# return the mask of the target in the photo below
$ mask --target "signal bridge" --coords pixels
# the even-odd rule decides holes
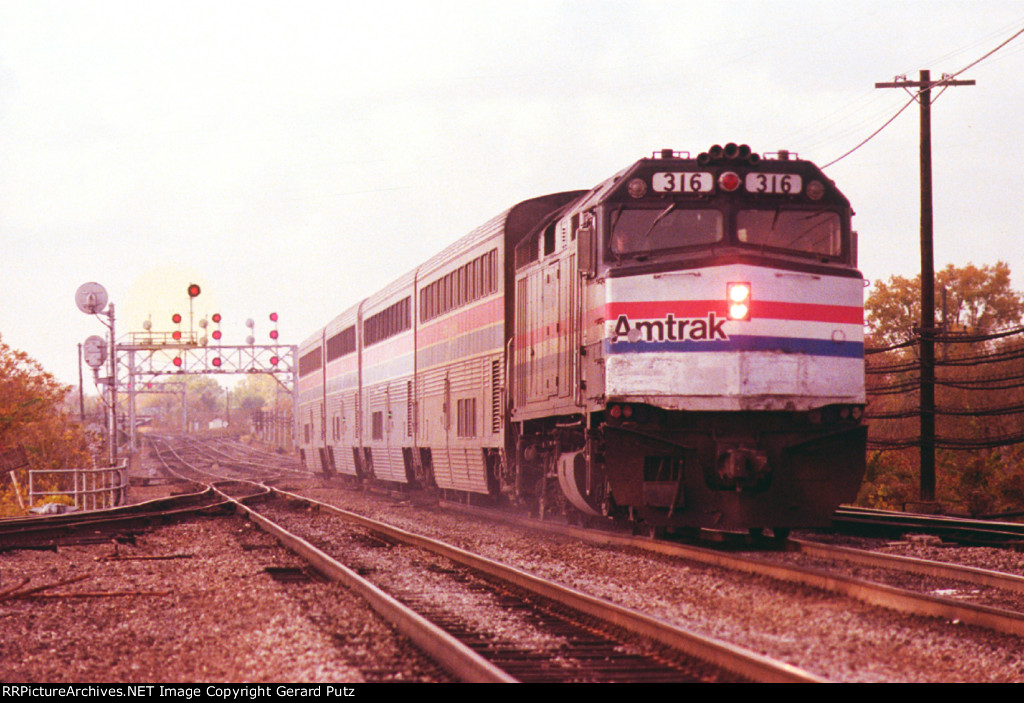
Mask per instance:
[[[147,332],[130,335],[131,342],[116,344],[117,372],[117,390],[128,394],[130,443],[133,449],[138,446],[135,435],[136,419],[136,395],[142,391],[138,386],[159,377],[189,375],[222,374],[266,374],[272,376],[294,400],[297,381],[297,345],[226,345],[204,346],[195,341],[191,334],[171,341],[168,334]]]
[[[138,383],[151,384],[157,377],[168,376],[218,374],[264,374],[272,376],[292,398],[294,409],[298,374],[297,346],[278,344],[278,316],[275,311],[268,316],[274,327],[268,333],[274,344],[257,345],[251,333],[244,345],[209,345],[205,332],[210,327],[210,337],[218,343],[221,338],[222,315],[215,313],[198,321],[203,337],[197,337],[194,327],[193,300],[201,294],[200,286],[192,282],[187,286],[189,304],[188,331],[182,330],[184,316],[177,312],[170,318],[177,328],[170,332],[151,331],[151,320],[143,321],[144,332],[131,332],[125,341],[115,344],[114,307],[102,285],[91,281],[79,287],[74,298],[81,312],[96,316],[109,329],[109,339],[91,335],[81,347],[82,358],[93,370],[97,383],[102,383],[109,398],[106,402],[108,408],[110,465],[117,465],[117,394],[127,393],[129,401],[128,433],[131,453],[137,452],[136,423],[136,394],[147,391],[136,387]],[[98,370],[109,362],[110,375],[100,379]],[[249,318],[245,324],[252,332],[255,328],[255,322]]]
[[[189,335],[177,340],[165,339],[167,333],[147,333],[130,335],[131,342],[117,344],[118,372],[118,391],[129,392],[136,378],[183,374],[244,374],[261,373],[271,375],[291,394],[297,382],[296,346],[279,344],[265,345],[201,345]]]

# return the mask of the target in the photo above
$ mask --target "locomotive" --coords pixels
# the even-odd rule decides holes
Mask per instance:
[[[865,469],[863,291],[850,203],[818,167],[783,150],[763,157],[731,142],[696,155],[666,149],[642,159],[592,189],[547,195],[520,202],[381,290],[350,307],[299,346],[297,433],[303,460],[310,470],[397,485],[435,488],[467,500],[488,499],[574,519],[622,518],[648,529],[696,527],[751,531],[827,525],[836,506],[855,498]]]

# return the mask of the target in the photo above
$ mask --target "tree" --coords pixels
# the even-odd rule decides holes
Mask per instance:
[[[1010,288],[1010,269],[1004,262],[989,266],[946,267],[936,275],[936,317],[939,335],[934,366],[936,453],[937,498],[947,506],[973,514],[1020,509],[1024,492],[1024,392],[1021,382],[1024,359],[1024,334],[1020,328],[1024,298]],[[895,276],[877,285],[865,304],[876,353],[867,357],[869,445],[881,450],[871,456],[860,499],[869,505],[894,507],[916,495],[915,469],[920,441],[920,365],[916,348],[883,349],[917,337],[920,323],[920,281]],[[1008,333],[992,339],[984,336],[999,331]]]
[[[72,421],[63,408],[70,387],[61,384],[24,352],[13,349],[0,339],[0,449],[24,448],[31,469],[60,469],[72,467],[86,467],[91,465],[88,437],[83,429]],[[14,486],[7,474],[0,478],[0,510],[15,502],[13,493]],[[27,473],[23,469],[18,477],[23,492],[27,483]]]
[[[950,264],[936,274],[936,322],[943,331],[982,334],[1019,325],[1024,311],[1024,296],[1010,288],[1010,269],[1006,263],[1000,261],[993,265],[977,267],[972,264],[959,268]],[[920,275],[911,280],[900,276],[891,276],[888,282],[877,282],[865,304],[867,321],[874,346],[888,346],[907,341],[915,337],[915,331],[920,325]]]
[[[219,418],[223,419],[225,414],[226,390],[214,378],[204,375],[190,375],[185,377],[186,391],[186,397],[188,405],[188,419],[191,426],[206,427],[213,420]]]
[[[245,377],[237,384],[232,392],[233,405],[247,415],[260,409],[272,410],[281,403],[286,408],[291,408],[291,397],[276,379],[267,374],[252,374]]]

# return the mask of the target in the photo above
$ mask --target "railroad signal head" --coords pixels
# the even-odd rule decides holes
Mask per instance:
[[[173,365],[179,368],[183,365],[183,361],[182,357],[178,356],[177,356],[173,358]]]
[[[220,358],[221,357],[214,357],[212,360],[212,364],[213,366],[218,368],[221,366],[222,362]]]
[[[222,335],[220,330],[219,329],[217,330],[213,330],[211,334],[211,335],[214,340],[220,340]]]
[[[212,322],[219,324],[221,322],[222,318],[220,314],[218,313],[214,313],[211,317]]]
[[[188,286],[187,292],[190,298],[195,298],[200,294],[201,290],[199,285],[193,283]]]
[[[272,312],[269,316],[269,319],[274,322],[278,322],[278,315],[276,312]]]
[[[275,356],[271,356],[270,359],[270,363],[274,366],[276,367],[279,363],[279,357]]]
[[[175,312],[172,316],[172,322],[175,324],[179,324],[182,322],[182,318],[181,314]]]
[[[270,338],[275,340],[278,339],[278,330],[274,329],[275,330],[271,330],[269,334]]]

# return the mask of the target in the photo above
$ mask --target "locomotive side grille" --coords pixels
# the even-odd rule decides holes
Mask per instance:
[[[413,393],[412,380],[407,381],[406,391],[407,411],[407,437],[412,437],[414,432],[414,426],[415,408],[413,398],[414,397]]]
[[[500,359],[496,358],[491,361],[491,429],[492,433],[499,433],[501,426],[501,364]]]

